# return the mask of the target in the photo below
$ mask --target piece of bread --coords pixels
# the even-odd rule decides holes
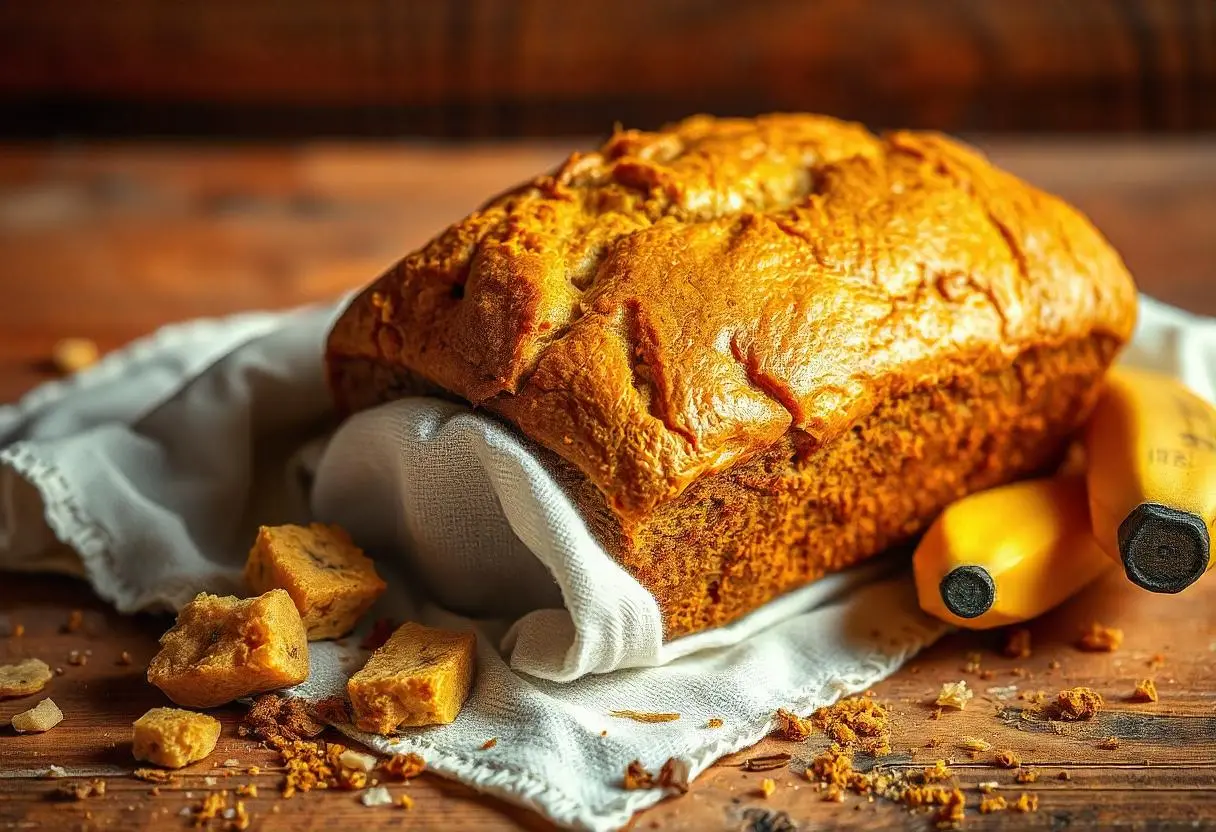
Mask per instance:
[[[776,115],[747,121],[694,117],[658,133],[618,131],[597,152],[573,156],[557,169],[494,199],[397,264],[358,297],[333,328],[327,350],[328,374],[339,408],[347,412],[412,393],[449,395],[498,415],[556,455],[554,467],[608,550],[658,598],[669,638],[731,621],[777,595],[916,535],[953,499],[1052,466],[1094,402],[1097,382],[1134,327],[1136,290],[1118,256],[1079,212],[992,166],[974,150],[937,134],[902,132],[876,137],[857,125],[812,115]]]

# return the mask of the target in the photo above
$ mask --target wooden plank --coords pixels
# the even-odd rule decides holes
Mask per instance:
[[[1182,823],[1198,818],[1216,823],[1216,675],[1209,657],[1216,644],[1216,624],[1206,612],[1216,600],[1216,582],[1206,580],[1179,597],[1144,594],[1114,573],[1060,609],[1031,624],[1034,655],[1020,662],[1001,656],[1002,634],[960,634],[946,638],[873,690],[895,712],[891,764],[901,768],[929,766],[939,757],[951,761],[974,809],[980,782],[997,781],[1003,795],[1036,794],[1041,811],[1029,816],[1006,814],[969,818],[967,828],[1005,830],[1042,828],[1109,829],[1122,820]],[[213,790],[257,782],[261,795],[249,805],[272,828],[323,828],[317,819],[371,829],[404,823],[400,809],[366,810],[348,793],[310,793],[283,802],[275,796],[280,777],[270,754],[235,736],[239,707],[217,709],[225,727],[220,745],[208,761],[187,768],[181,782],[153,797],[147,784],[130,779],[129,724],[147,708],[167,703],[143,678],[143,669],[168,618],[118,616],[81,584],[63,579],[9,576],[0,592],[5,604],[0,633],[18,622],[26,627],[24,637],[0,639],[0,660],[37,656],[65,670],[46,690],[65,711],[65,722],[45,735],[5,737],[0,793],[0,825],[22,821],[62,825],[90,811],[99,828],[152,829]],[[827,802],[801,774],[801,764],[827,745],[818,734],[801,745],[773,739],[724,760],[697,780],[688,796],[665,802],[636,819],[635,829],[697,830],[739,828],[748,809],[787,813],[802,830],[863,822],[869,830],[927,829],[927,820],[890,804],[849,797],[843,805]],[[497,830],[551,828],[530,813],[430,776],[393,792],[407,791],[416,801],[410,825]],[[1014,713],[1025,705],[1014,697],[1003,701],[987,691],[1014,685],[1020,693],[1087,685],[1103,694],[1109,705],[1096,722],[1070,726],[1062,736]],[[104,777],[108,784],[106,797],[79,804],[51,802],[44,797],[58,784],[35,778],[49,764],[63,765],[80,777]],[[1010,770],[994,767],[989,753],[975,759],[955,745],[961,736],[982,737],[998,749],[1011,749],[1041,774],[1037,783],[1017,785]],[[1081,653],[1073,646],[1082,627],[1095,619],[1124,629],[1127,640],[1112,654]],[[931,719],[940,684],[964,678],[979,694],[966,710]],[[757,775],[730,764],[782,750],[797,758],[791,768]],[[1127,700],[1141,678],[1156,678],[1162,701],[1144,705]],[[265,767],[266,773],[253,777],[221,767],[228,758]],[[84,629],[72,635],[61,630],[72,608],[85,611]],[[0,719],[7,719],[36,699],[0,701]],[[85,667],[67,665],[69,650],[93,650]],[[777,792],[766,801],[756,790],[763,776],[776,780]],[[1097,743],[1109,735],[1121,738],[1120,748],[1103,751]],[[968,653],[979,652],[979,669],[965,670]],[[134,658],[129,668],[114,663],[124,649]]]
[[[654,0],[646,3],[485,0],[402,3],[354,0],[338,4],[317,0],[191,0],[169,4],[148,0],[47,0],[0,4],[0,96],[10,116],[3,127],[9,134],[102,133],[113,135],[554,135],[603,131],[616,119],[649,128],[697,110],[743,115],[772,110],[817,110],[878,125],[914,125],[943,129],[1192,130],[1216,127],[1208,92],[1216,77],[1216,10],[1208,0],[1090,0],[975,3],[962,0],[913,0],[878,5],[837,0],[795,4],[784,0]]]
[[[319,300],[367,281],[377,270],[494,191],[552,163],[563,151],[552,144],[451,149],[322,145],[291,148],[8,147],[0,153],[0,401],[47,377],[41,362],[59,335],[87,335],[113,347],[170,319]],[[1211,659],[1216,645],[1216,581],[1206,580],[1179,596],[1149,596],[1115,576],[1033,625],[1035,654],[1021,664],[998,656],[999,634],[950,636],[874,691],[896,711],[893,763],[923,766],[941,755],[954,756],[972,808],[977,783],[995,779],[1016,796],[1011,773],[971,760],[950,744],[960,736],[980,736],[1044,770],[1039,782],[1024,787],[1042,800],[1038,814],[972,817],[967,828],[1006,830],[1050,827],[1101,830],[1127,825],[1216,823],[1216,687]],[[225,731],[215,755],[158,795],[129,776],[129,722],[164,699],[141,676],[167,618],[118,616],[77,581],[6,575],[0,586],[0,660],[36,655],[65,668],[47,690],[67,714],[63,725],[43,736],[0,735],[0,828],[38,823],[50,828],[162,829],[189,825],[178,813],[211,790],[257,781],[261,794],[249,804],[262,828],[419,828],[550,829],[529,812],[427,775],[407,788],[417,801],[414,811],[364,809],[350,793],[314,793],[283,801],[274,797],[278,774],[236,775],[216,767],[228,757],[263,766],[273,759],[233,733],[240,708],[218,709]],[[982,142],[999,162],[1080,204],[1121,249],[1146,290],[1191,308],[1216,314],[1216,239],[1207,231],[1216,210],[1216,142],[1034,142],[993,138]],[[827,803],[795,768],[759,776],[722,764],[699,778],[688,796],[664,802],[635,821],[634,829],[763,829],[762,812],[784,812],[802,829],[853,827],[890,830],[929,829],[929,820],[882,802]],[[929,720],[940,683],[962,678],[979,691],[1014,684],[1022,691],[1088,684],[1107,696],[1109,709],[1097,722],[1059,735],[1007,709],[1019,703],[977,700],[965,711]],[[68,805],[45,798],[56,784],[31,776],[52,763],[109,781],[106,797]],[[1128,640],[1115,654],[1081,654],[1071,645],[1079,628],[1093,619],[1124,628]],[[784,749],[806,760],[825,743],[818,735],[800,746],[769,739],[735,759]],[[1136,680],[1155,675],[1163,700],[1155,706],[1125,702]],[[70,610],[85,610],[85,628],[76,634],[59,632]],[[963,668],[971,651],[980,651],[988,681]],[[32,700],[0,700],[0,721],[31,704]],[[762,776],[773,776],[779,788],[767,801],[754,792]],[[65,664],[71,649],[94,651],[83,668]],[[1106,734],[1123,737],[1115,751],[1096,748]],[[27,628],[22,638],[2,637],[18,621]],[[133,655],[133,666],[114,663],[124,649]],[[1147,666],[1155,653],[1165,654],[1164,667]]]

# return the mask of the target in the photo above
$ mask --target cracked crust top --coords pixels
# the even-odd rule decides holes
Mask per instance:
[[[857,125],[813,115],[775,115],[746,120],[689,119],[659,132],[618,131],[597,152],[573,155],[555,171],[502,194],[400,262],[359,296],[330,333],[330,369],[343,359],[363,359],[406,370],[499,414],[582,470],[624,523],[643,516],[703,474],[721,470],[772,445],[789,430],[804,431],[815,444],[829,441],[870,412],[881,398],[1011,358],[1024,350],[1103,334],[1126,340],[1135,324],[1135,287],[1117,255],[1079,212],[994,167],[972,149],[937,134],[898,132],[878,138]],[[335,384],[339,404],[353,398]]]

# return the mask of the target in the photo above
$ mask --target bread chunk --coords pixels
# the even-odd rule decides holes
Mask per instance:
[[[553,455],[556,468],[605,548],[657,598],[670,638],[734,620],[780,594],[923,532],[945,505],[971,492],[1050,469],[1093,405],[1099,380],[1135,326],[1135,288],[1119,257],[1086,219],[1065,203],[997,169],[972,148],[937,134],[900,131],[877,137],[858,125],[814,115],[775,115],[743,120],[694,117],[658,132],[618,131],[602,146],[495,198],[395,265],[354,300],[331,331],[327,349],[328,378],[339,408],[348,412],[418,392],[462,399],[504,418]]]
[[[349,679],[347,688],[356,726],[363,730],[387,735],[402,726],[410,727],[451,723],[457,716],[470,690],[476,667],[476,637],[474,633],[443,630],[407,622],[397,630],[384,645],[376,650],[363,668]]]
[[[256,598],[240,599],[233,596],[222,597],[203,593],[182,608],[175,625],[160,638],[161,649],[148,666],[148,680],[177,704],[197,708],[215,707],[243,696],[298,684],[307,678],[309,670],[307,634],[298,612],[286,590],[274,589]]]
[[[40,701],[32,708],[13,716],[11,720],[11,726],[17,733],[39,733],[46,732],[60,723],[63,718],[63,713],[54,701],[48,697]]]
[[[218,720],[208,715],[175,708],[160,707],[151,709],[133,723],[133,754],[136,759],[147,761],[166,768],[179,768],[207,757],[214,750],[220,734],[221,726]]]
[[[299,611],[311,641],[339,637],[349,632],[386,587],[376,572],[373,563],[339,526],[314,523],[307,526],[288,525],[273,527],[262,527],[247,560],[244,575],[251,590],[260,593],[279,587],[286,590]]]

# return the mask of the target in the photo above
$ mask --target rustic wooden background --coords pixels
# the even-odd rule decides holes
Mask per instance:
[[[255,136],[500,136],[604,133],[614,120],[647,128],[695,111],[740,115],[780,109],[825,112],[877,126],[917,126],[950,130],[1181,131],[1216,129],[1216,4],[1209,0],[651,0],[342,0],[0,0],[0,132],[10,136],[92,135]]]

